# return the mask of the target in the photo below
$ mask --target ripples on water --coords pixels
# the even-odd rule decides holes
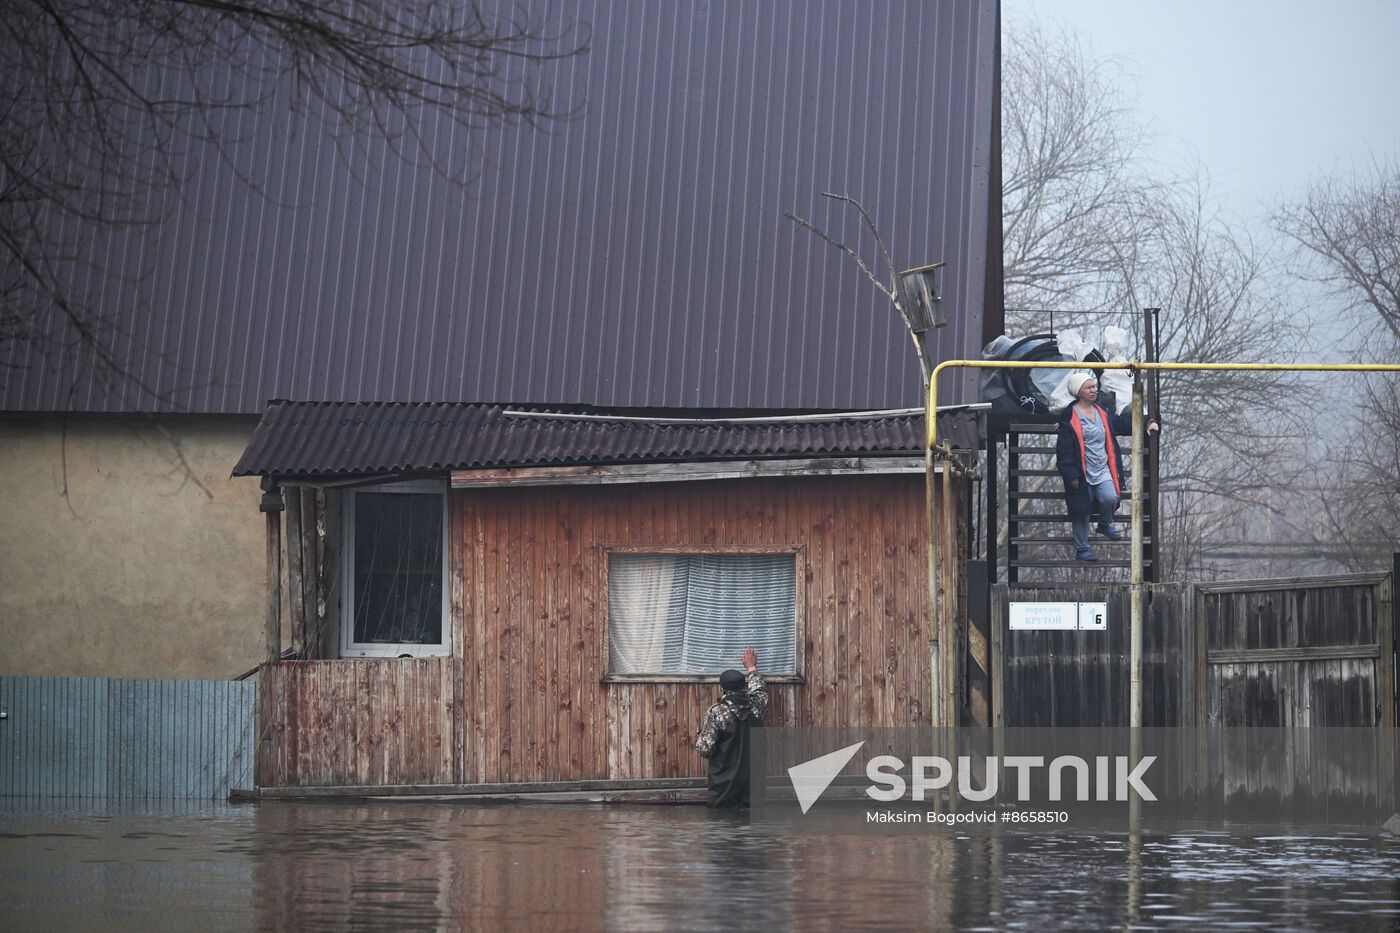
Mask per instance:
[[[1395,929],[1400,926],[1400,841],[1357,836],[1241,838],[1215,833],[1144,837],[1138,844],[1123,835],[1012,835],[1000,837],[798,836],[690,807],[484,806],[447,803],[270,803],[257,806],[177,809],[56,809],[0,802],[0,926],[5,929],[171,928],[176,929],[514,928],[711,929],[964,928],[968,929],[1231,928]]]

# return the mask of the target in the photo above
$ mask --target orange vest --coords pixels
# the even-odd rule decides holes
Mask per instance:
[[[1116,494],[1121,498],[1122,493],[1116,458],[1114,454],[1112,438],[1113,433],[1112,426],[1105,411],[1095,403],[1094,407],[1098,412],[1104,427],[1106,457],[1110,473],[1114,483]],[[1085,445],[1081,421],[1077,409],[1072,407],[1071,412],[1070,424],[1077,438],[1081,455],[1081,470],[1084,474],[1087,483],[1087,459],[1085,455]]]

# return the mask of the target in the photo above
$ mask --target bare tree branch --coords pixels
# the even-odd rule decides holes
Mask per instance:
[[[898,271],[893,261],[889,250],[867,209],[855,199],[847,195],[825,192],[821,192],[823,197],[844,202],[853,206],[860,214],[881,252],[890,275],[889,294],[897,297],[898,289]]]
[[[808,230],[829,244],[848,254],[866,276],[887,298],[898,303],[897,298],[892,288],[885,285],[877,278],[864,260],[849,246],[837,240],[811,222],[806,220],[791,211],[785,211],[784,216],[795,223],[800,227]]]
[[[439,115],[474,130],[523,124],[542,126],[573,113],[574,101],[555,102],[542,66],[584,52],[590,42],[585,28],[572,25],[548,29],[506,2],[489,10],[472,0],[446,4],[431,0],[360,0],[347,4],[305,0],[144,0],[114,4],[91,0],[13,0],[0,22],[0,369],[71,351],[109,383],[148,398],[154,387],[133,384],[112,349],[117,340],[132,340],[134,308],[105,307],[75,284],[90,271],[123,281],[141,278],[143,270],[84,267],[77,257],[97,253],[88,246],[119,228],[158,223],[175,202],[184,179],[184,154],[194,144],[208,145],[232,167],[228,150],[243,142],[238,116],[266,109],[273,101],[312,113],[308,103],[317,102],[326,129],[352,141],[372,132],[387,140],[399,157],[425,159],[456,182],[472,177],[471,161],[454,156],[454,168],[437,162],[421,130]],[[239,171],[240,179],[255,191],[262,180]]]

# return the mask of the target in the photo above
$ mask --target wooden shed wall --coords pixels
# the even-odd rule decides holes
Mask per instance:
[[[607,553],[609,547],[797,547],[803,684],[772,684],[769,724],[900,725],[922,722],[929,707],[924,496],[922,477],[901,475],[463,491],[454,493],[453,509],[465,537],[462,629],[456,641],[465,665],[465,782],[699,776],[704,764],[691,750],[695,729],[717,690],[713,684],[602,683],[607,667]]]
[[[450,549],[453,658],[305,661],[265,665],[259,783],[263,786],[368,785],[442,783],[467,784],[702,776],[705,764],[692,750],[695,730],[718,690],[713,683],[607,683],[608,548],[797,549],[800,683],[770,683],[769,725],[910,725],[926,723],[930,700],[923,477],[908,474],[461,490],[450,492]]]

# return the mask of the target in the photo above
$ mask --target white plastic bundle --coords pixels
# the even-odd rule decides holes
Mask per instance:
[[[1120,327],[1109,325],[1103,328],[1103,338],[1101,350],[1108,361],[1127,361],[1132,341],[1128,331]]]
[[[1100,381],[1101,390],[1113,393],[1116,409],[1119,414],[1131,404],[1132,388],[1132,378],[1127,370],[1106,370]],[[1128,331],[1120,327],[1109,325],[1104,327],[1103,333],[1102,352],[1108,362],[1128,362],[1131,339]]]
[[[1076,361],[1082,361],[1092,352],[1093,348],[1083,336],[1076,329],[1067,329],[1056,332],[1056,339],[1060,352],[1068,359]]]

